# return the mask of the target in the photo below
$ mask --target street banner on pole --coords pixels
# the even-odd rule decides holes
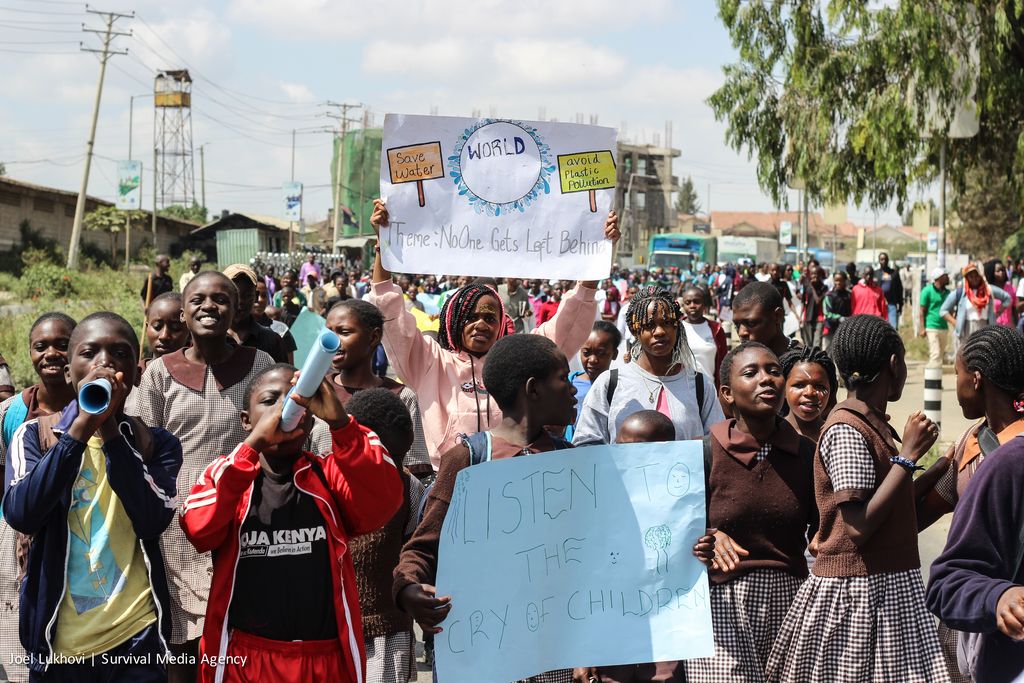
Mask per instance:
[[[436,585],[437,595],[450,595],[452,608],[434,642],[438,674],[444,681],[509,681],[563,668],[667,661],[712,656],[713,646],[707,572],[690,550],[706,529],[702,442],[698,440],[666,443],[593,446],[491,461],[460,470],[442,529]]]
[[[604,237],[604,223],[614,201],[616,136],[614,129],[589,125],[497,119],[480,119],[387,114],[382,139],[381,196],[387,203],[391,223],[381,231],[380,250],[385,267],[395,272],[444,272],[468,275],[590,279],[606,278],[613,246]]]
[[[290,221],[301,221],[302,213],[303,185],[298,182],[289,182],[284,184],[282,188],[284,209],[284,219]]]
[[[788,246],[792,244],[793,227],[791,221],[783,221],[780,223],[779,236],[779,244],[782,245]]]
[[[135,160],[128,161],[118,161],[117,168],[118,184],[116,202],[116,208],[123,210],[136,210],[140,208],[142,192],[141,188],[142,162]]]

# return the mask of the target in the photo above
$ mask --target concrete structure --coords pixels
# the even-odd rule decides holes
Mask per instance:
[[[645,263],[647,255],[649,238],[654,234],[677,231],[677,213],[674,207],[673,194],[679,190],[679,179],[672,174],[672,160],[681,155],[680,149],[650,145],[619,142],[617,148],[617,177],[615,206],[620,215],[622,237],[618,245],[617,257],[624,265]]]
[[[0,180],[0,251],[10,250],[21,242],[20,224],[27,220],[32,228],[44,237],[55,239],[66,251],[70,238],[78,193],[39,185],[2,176]],[[132,229],[131,248],[134,256],[144,247],[155,247],[155,251],[178,255],[185,249],[188,235],[199,224],[158,215],[156,236],[150,230],[151,218],[144,220],[145,229]],[[111,245],[109,233],[82,229],[82,240],[95,245],[105,252],[109,252]],[[86,214],[101,206],[112,206],[111,202],[88,196],[85,207]],[[117,263],[123,256],[124,234],[117,234]]]

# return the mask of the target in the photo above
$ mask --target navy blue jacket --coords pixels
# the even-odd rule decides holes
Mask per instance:
[[[16,530],[34,536],[29,551],[26,575],[20,588],[19,628],[21,641],[31,659],[29,669],[38,672],[46,671],[50,657],[58,610],[65,591],[68,537],[68,518],[72,488],[79,474],[86,445],[66,433],[79,411],[74,401],[63,410],[59,421],[53,430],[58,442],[46,453],[40,452],[37,420],[26,422],[16,431],[9,449],[2,509],[8,524]],[[151,428],[153,442],[152,457],[146,463],[135,446],[133,423],[121,417],[117,426],[121,436],[103,444],[109,483],[130,519],[143,550],[165,647],[170,633],[170,602],[159,538],[174,518],[177,509],[176,478],[183,461],[180,441],[164,429]]]
[[[949,626],[960,631],[983,634],[975,665],[975,680],[986,683],[1013,682],[1024,669],[1024,643],[1015,642],[998,631],[996,625],[996,608],[1000,597],[1009,587],[1024,585],[1024,441],[1024,437],[1018,436],[995,450],[973,476],[955,510],[945,549],[932,565],[926,599],[928,608]]]

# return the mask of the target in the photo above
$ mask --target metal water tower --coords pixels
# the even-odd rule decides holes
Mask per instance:
[[[160,70],[155,78],[154,91],[154,142],[157,178],[156,184],[158,209],[173,204],[178,204],[188,207],[195,202],[195,182],[193,160],[191,106],[191,93],[192,81],[188,70]]]

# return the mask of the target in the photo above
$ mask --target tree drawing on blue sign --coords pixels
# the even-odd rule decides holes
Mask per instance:
[[[663,524],[649,528],[645,531],[644,538],[644,542],[647,547],[656,553],[657,561],[656,568],[659,575],[663,573],[667,574],[669,569],[669,558],[668,549],[671,544],[672,538],[672,531],[667,525]]]

